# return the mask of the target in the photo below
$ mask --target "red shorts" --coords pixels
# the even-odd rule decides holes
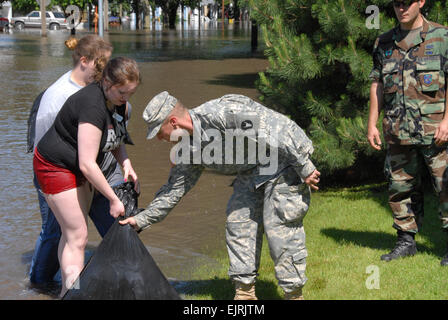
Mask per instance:
[[[34,171],[38,182],[41,189],[43,193],[48,194],[55,194],[75,188],[83,185],[86,181],[85,177],[81,175],[76,175],[71,171],[67,169],[59,167],[53,164],[42,157],[35,147],[33,162]]]

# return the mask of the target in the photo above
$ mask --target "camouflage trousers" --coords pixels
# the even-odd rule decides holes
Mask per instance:
[[[448,229],[448,187],[447,183],[448,171],[448,155],[446,147],[438,147],[434,145],[426,145],[422,146],[410,145],[389,145],[387,152],[385,164],[385,173],[389,183],[389,204],[393,212],[394,220],[393,227],[398,230],[416,233],[421,228],[424,213],[423,204],[423,196],[424,192],[423,188],[421,175],[427,167],[432,178],[432,182],[435,190],[439,198],[439,214],[442,224],[442,228]]]
[[[232,280],[248,284],[254,283],[258,274],[264,232],[270,249],[270,254],[275,266],[275,274],[280,287],[287,293],[292,292],[304,286],[307,279],[305,275],[307,251],[305,245],[305,233],[303,225],[303,220],[307,212],[310,201],[310,191],[308,186],[302,183],[295,171],[290,167],[285,169],[281,175],[267,182],[257,189],[254,188],[253,175],[239,175],[233,183],[234,192],[228,204],[227,210],[226,241],[230,263],[229,275]]]

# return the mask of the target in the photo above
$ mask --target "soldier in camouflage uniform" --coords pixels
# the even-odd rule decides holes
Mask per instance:
[[[439,212],[443,230],[448,230],[448,193],[446,180],[448,159],[447,151],[448,129],[448,118],[446,110],[446,75],[448,71],[448,28],[426,20],[419,12],[426,1],[404,0],[395,0],[394,7],[399,25],[390,31],[379,36],[375,44],[373,54],[373,67],[370,77],[372,81],[370,110],[368,129],[368,139],[372,147],[379,150],[381,143],[379,132],[376,126],[380,110],[384,109],[383,132],[387,147],[385,166],[385,174],[389,181],[389,203],[394,215],[394,227],[398,233],[398,240],[394,249],[389,253],[381,256],[382,260],[387,261],[416,254],[415,235],[421,226],[423,214],[423,192],[421,182],[422,171],[427,167],[432,177],[434,187],[440,202]],[[441,261],[442,265],[448,265],[448,254]]]
[[[138,229],[144,229],[154,223],[161,221],[189,190],[195,185],[204,169],[210,169],[222,174],[236,175],[233,185],[234,191],[227,208],[226,240],[230,262],[229,275],[236,285],[235,299],[256,299],[254,285],[259,267],[263,232],[266,234],[279,285],[284,290],[286,298],[302,298],[302,288],[306,281],[305,271],[307,254],[303,221],[310,203],[310,187],[316,191],[320,174],[310,160],[310,156],[313,151],[312,143],[298,125],[286,117],[265,107],[245,96],[231,94],[205,103],[191,110],[186,109],[178,100],[164,91],[152,99],[145,110],[143,116],[149,127],[148,139],[156,136],[161,140],[178,142],[176,146],[183,144],[185,137],[190,150],[181,149],[183,155],[191,152],[192,156],[188,161],[177,163],[171,170],[168,181],[157,193],[155,198],[143,212],[120,223],[124,224],[129,223]],[[252,158],[256,149],[248,152],[250,143],[255,143],[259,151],[266,140],[271,159],[267,161]],[[246,144],[241,144],[242,150],[232,140],[246,135]],[[207,159],[208,152],[214,143],[213,159]],[[234,159],[234,155],[240,156],[243,151],[244,159],[240,161]],[[178,133],[182,131],[186,133],[180,141]]]

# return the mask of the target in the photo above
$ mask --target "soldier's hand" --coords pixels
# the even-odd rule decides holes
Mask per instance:
[[[368,130],[367,138],[369,143],[371,146],[372,147],[377,150],[381,150],[381,140],[379,131],[376,127],[369,127]]]
[[[436,129],[434,137],[436,146],[440,146],[448,141],[448,120],[444,119],[445,120],[442,120],[438,128]]]
[[[319,189],[317,185],[319,183],[320,179],[320,172],[316,170],[315,170],[305,179],[305,183],[309,186],[314,190],[316,191]]]
[[[121,220],[120,219],[119,224],[123,225],[130,224],[133,228],[137,230],[138,228],[135,218],[131,217],[127,218],[123,220]]]

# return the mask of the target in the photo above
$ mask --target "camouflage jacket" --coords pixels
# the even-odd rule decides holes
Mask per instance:
[[[208,169],[221,174],[235,175],[242,174],[251,176],[254,189],[259,187],[269,180],[277,176],[287,167],[292,166],[303,180],[316,169],[310,159],[313,149],[311,142],[301,128],[294,122],[285,116],[265,107],[245,96],[231,94],[208,102],[189,111],[193,126],[193,137],[189,136],[185,145],[191,147],[185,153],[183,148],[181,155],[188,155],[187,159],[179,162],[171,169],[168,181],[156,194],[155,198],[144,211],[135,216],[139,228],[145,228],[154,223],[161,221],[191,188],[196,184],[204,169]],[[176,145],[181,146],[184,140]]]
[[[373,53],[373,68],[370,76],[371,80],[380,81],[383,85],[383,105],[384,110],[383,127],[384,138],[388,144],[419,145],[428,145],[432,143],[435,131],[444,115],[445,105],[446,75],[448,71],[448,28],[429,21],[424,18],[422,30],[415,38],[412,44],[407,45],[399,26],[379,36],[376,41]]]

